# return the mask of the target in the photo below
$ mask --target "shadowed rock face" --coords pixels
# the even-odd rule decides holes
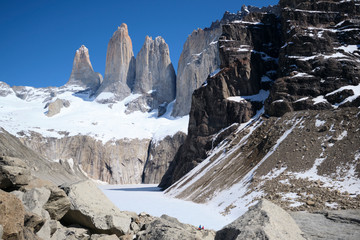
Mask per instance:
[[[274,116],[282,116],[285,112],[303,110],[307,109],[318,110],[331,109],[333,104],[339,104],[350,95],[354,94],[345,89],[333,96],[333,92],[343,86],[360,84],[360,64],[358,60],[360,56],[359,46],[360,40],[360,25],[359,20],[360,5],[353,1],[309,1],[281,0],[280,4],[282,8],[281,15],[282,19],[283,45],[280,49],[279,60],[279,71],[280,77],[275,82],[265,106],[267,114]],[[358,99],[342,106],[357,106],[360,99]]]
[[[248,15],[244,20],[251,19],[254,23],[232,23],[227,25],[223,25],[223,34],[219,39],[219,52],[221,69],[218,73],[208,77],[205,83],[193,92],[192,99],[188,132],[188,136],[184,144],[180,148],[163,179],[160,184],[160,187],[166,188],[179,179],[199,163],[207,156],[206,152],[210,150],[213,146],[212,137],[221,130],[230,126],[234,123],[242,123],[248,121],[262,105],[262,100],[241,100],[235,101],[230,97],[254,95],[258,94],[260,90],[269,87],[261,82],[263,76],[277,68],[276,60],[278,52],[275,48],[280,45],[278,34],[278,19],[274,14],[254,13]],[[274,47],[264,48],[264,44]],[[267,78],[272,78],[275,76],[268,74]]]
[[[97,89],[100,85],[102,80],[102,76],[98,73],[94,72],[90,61],[89,52],[87,48],[83,45],[76,51],[74,59],[73,64],[73,66],[70,78],[66,85],[73,85],[82,87],[96,91]]]
[[[103,92],[109,92],[114,93],[117,100],[122,100],[131,93],[131,89],[135,78],[135,60],[132,47],[132,42],[130,37],[128,34],[128,27],[124,22],[113,35],[109,42],[107,52],[105,72],[104,80],[96,94],[98,95]]]
[[[175,99],[175,89],[176,75],[170,59],[169,48],[165,41],[162,37],[156,37],[155,40],[147,36],[143,45],[136,58],[136,76],[133,91],[135,93],[147,93],[150,91],[154,92],[155,98],[157,101],[158,105],[165,102],[169,103]],[[156,108],[159,106],[151,106]]]
[[[230,22],[243,19],[252,12],[257,13],[265,12],[278,13],[278,6],[272,6],[260,8],[249,6],[243,6],[241,10],[236,13],[225,12],[223,18],[219,21],[213,22],[209,28],[194,30],[185,42],[179,61],[178,65],[176,87],[176,100],[172,114],[174,116],[183,116],[189,114],[191,106],[192,95],[193,91],[201,86],[210,74],[220,67],[219,49],[218,40],[222,33],[222,26]]]

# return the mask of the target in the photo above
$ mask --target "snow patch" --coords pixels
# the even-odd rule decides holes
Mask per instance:
[[[316,119],[315,124],[316,127],[320,127],[324,125],[326,122],[327,121]]]

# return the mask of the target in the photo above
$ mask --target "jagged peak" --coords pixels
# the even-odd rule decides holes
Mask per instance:
[[[81,46],[77,51],[76,49],[76,54],[80,54],[81,56],[85,54],[88,54],[89,50],[88,52],[88,48],[85,47],[85,45],[81,45]]]

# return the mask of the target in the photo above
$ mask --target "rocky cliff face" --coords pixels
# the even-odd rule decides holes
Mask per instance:
[[[70,78],[66,85],[73,85],[82,87],[86,89],[90,89],[95,92],[100,85],[102,81],[102,77],[101,74],[94,72],[90,61],[89,52],[87,48],[83,45],[76,51],[74,59],[73,64],[73,66]]]
[[[233,21],[240,20],[247,16],[251,12],[270,12],[274,13],[278,12],[278,6],[264,8],[260,8],[249,6],[250,7],[243,6],[241,10],[235,14],[226,11],[221,21],[213,22],[209,28],[194,30],[185,42],[178,64],[176,87],[176,100],[172,115],[175,116],[183,116],[189,114],[191,106],[191,98],[193,91],[201,86],[210,74],[219,69],[220,65],[218,40],[222,33],[222,25],[226,24]]]
[[[169,48],[165,41],[162,37],[156,37],[155,40],[147,36],[143,45],[136,58],[136,76],[133,91],[135,93],[146,93],[153,92],[155,96],[153,97],[156,102],[152,108],[157,108],[159,104],[172,102],[175,98],[175,89],[176,75],[170,59]]]
[[[280,45],[279,39],[278,20],[274,14],[254,13],[245,18],[252,18],[255,22],[241,22],[229,24],[223,26],[223,34],[219,40],[219,46],[221,65],[221,70],[216,74],[208,78],[201,88],[194,91],[192,98],[188,135],[184,145],[180,149],[160,185],[162,187],[167,187],[179,179],[186,173],[203,160],[206,156],[206,152],[213,147],[212,137],[222,129],[227,127],[234,123],[238,123],[247,122],[261,107],[262,103],[268,95],[265,90],[269,87],[263,79],[269,80],[274,77],[273,72],[277,67],[277,55],[276,46]]]
[[[159,186],[164,187],[171,186],[167,193],[172,196],[203,203],[208,202],[221,208],[224,214],[234,213],[241,214],[242,207],[251,205],[258,197],[264,197],[277,203],[286,209],[312,211],[335,208],[359,208],[360,189],[351,185],[359,183],[359,147],[357,122],[359,121],[359,33],[359,3],[355,1],[280,1],[281,10],[279,15],[258,12],[249,14],[240,21],[235,21],[223,26],[223,33],[219,40],[219,51],[221,63],[221,69],[215,76],[209,77],[202,87],[194,91],[190,116],[188,137],[180,148]],[[254,115],[261,107],[265,115]],[[250,119],[246,124],[240,124]]]
[[[21,140],[26,145],[38,153],[53,161],[68,162],[72,166],[81,168],[90,178],[103,181],[112,184],[120,184],[159,183],[168,168],[169,164],[179,147],[184,142],[185,134],[180,132],[173,136],[169,136],[158,142],[147,139],[121,139],[105,143],[96,140],[89,136],[75,136],[59,138],[45,138],[41,135],[34,132],[29,136],[24,136]]]
[[[56,184],[61,184],[65,182],[73,182],[86,179],[86,177],[77,166],[73,166],[72,164],[67,161],[52,162],[45,158],[37,152],[35,152],[31,149],[24,145],[19,139],[14,136],[10,134],[4,129],[0,128],[0,154],[5,156],[17,158],[21,159],[28,165],[32,175],[52,182]]]
[[[115,94],[115,100],[122,100],[131,93],[131,89],[135,78],[135,60],[132,47],[132,42],[130,37],[128,33],[128,27],[124,22],[113,35],[108,44],[105,72],[104,80],[97,92],[97,95],[108,92]]]
[[[149,153],[146,164],[145,164],[142,178],[142,182],[147,184],[150,183],[159,183],[167,170],[171,162],[180,146],[185,142],[186,134],[179,132],[173,136],[168,136],[162,140],[158,141],[152,141],[149,148]]]
[[[266,111],[269,115],[280,116],[286,112],[308,109],[318,110],[325,109],[331,109],[335,106],[358,106],[360,99],[354,99],[344,102],[347,97],[354,95],[354,91],[346,86],[354,86],[359,84],[360,67],[359,58],[360,27],[359,18],[360,5],[355,1],[333,1],[321,2],[299,1],[285,1],[280,1],[281,8],[283,45],[280,49],[279,62],[279,72],[281,77],[276,80],[266,103]]]

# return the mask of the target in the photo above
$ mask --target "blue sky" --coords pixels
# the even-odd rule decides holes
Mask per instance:
[[[135,0],[131,1],[111,0],[94,1],[89,0],[0,0],[0,80],[5,82],[12,86],[17,85],[41,87],[65,85],[71,73],[73,58],[76,50],[83,44],[89,49],[90,57],[94,70],[104,75],[107,44],[113,33],[121,23],[125,22],[128,26],[135,56],[141,48],[146,35],[154,37],[162,36],[169,45],[171,59],[176,70],[178,60],[187,37],[194,29],[208,27],[217,19],[221,19],[225,11],[235,12],[241,9],[242,5],[264,6],[278,4],[273,0],[267,1],[247,0],[243,1],[229,0],[220,1],[216,0]]]

